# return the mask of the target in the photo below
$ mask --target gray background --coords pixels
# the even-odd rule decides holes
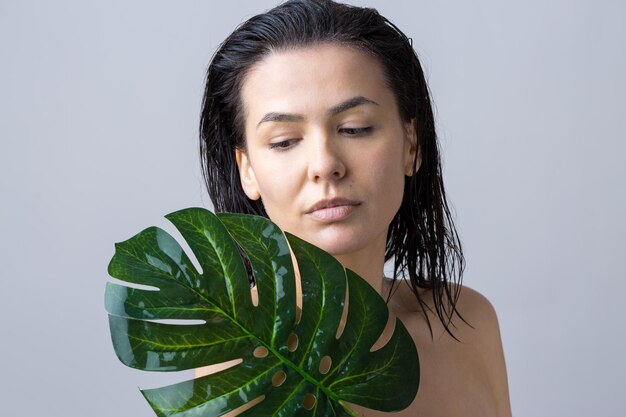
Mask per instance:
[[[217,44],[241,21],[276,4],[272,1],[221,2],[105,1],[47,1],[0,0],[0,205],[2,285],[0,341],[2,416],[152,416],[137,387],[155,387],[188,375],[153,375],[125,368],[113,354],[103,303],[103,292],[114,244],[153,224],[172,230],[162,215],[184,207],[211,205],[201,183],[196,141],[197,124],[205,68]],[[507,361],[513,410],[516,416],[613,416],[623,413],[626,327],[624,252],[626,93],[626,3],[619,1],[455,1],[370,1],[353,2],[378,8],[412,38],[426,70],[434,98],[445,161],[445,179],[469,260],[464,283],[486,294],[498,311]]]

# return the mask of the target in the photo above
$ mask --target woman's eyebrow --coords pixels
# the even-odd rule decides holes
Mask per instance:
[[[378,105],[378,103],[363,96],[355,96],[344,101],[330,108],[327,112],[328,116],[334,116],[340,113],[361,105],[367,104]],[[296,122],[303,121],[305,117],[299,114],[275,112],[266,113],[257,125],[257,129],[263,122]]]
[[[374,101],[363,96],[355,96],[336,105],[329,109],[328,114],[329,116],[333,116],[342,112],[358,106],[365,104],[369,104],[378,105],[378,103]]]

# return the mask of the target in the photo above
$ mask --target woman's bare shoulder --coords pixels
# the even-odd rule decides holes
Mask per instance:
[[[506,367],[498,319],[496,312],[491,302],[481,293],[464,285],[461,290],[457,305],[458,312],[468,325],[462,326],[457,326],[459,340],[478,354],[484,364],[483,369],[487,374],[497,407],[497,416],[510,416],[511,412]]]
[[[497,416],[511,416],[506,368],[497,315],[493,305],[482,293],[466,286],[456,287],[460,290],[455,310],[460,314],[455,314],[450,323],[449,328],[454,337],[447,333],[441,321],[435,313],[432,293],[428,290],[421,290],[420,297],[424,302],[432,329],[432,336],[423,316],[422,310],[408,285],[401,285],[396,293],[398,296],[394,306],[389,305],[409,327],[416,340],[425,367],[431,363],[452,363],[460,365],[443,378],[449,386],[451,380],[465,381],[469,378],[482,381],[480,385],[485,387],[485,391],[481,394],[490,398]],[[472,375],[456,375],[461,369]],[[439,366],[431,372],[442,372]],[[435,380],[441,375],[434,375]]]
[[[467,337],[474,338],[478,337],[482,339],[486,337],[492,337],[496,334],[499,338],[499,326],[496,312],[491,302],[481,293],[467,286],[461,286],[456,307],[459,316],[456,320],[462,319],[469,326],[457,326]]]
[[[450,292],[458,292],[458,299],[456,305],[457,314],[452,318],[451,324],[453,329],[463,333],[470,337],[481,337],[494,332],[498,330],[498,321],[494,307],[486,297],[479,292],[469,287],[462,285]],[[396,283],[389,307],[394,311],[401,314],[421,312],[424,308],[428,313],[429,319],[438,321],[439,319],[434,312],[436,311],[431,290],[419,289],[419,294],[423,304],[421,306],[408,284],[408,283]],[[480,329],[481,336],[476,334],[476,329]]]

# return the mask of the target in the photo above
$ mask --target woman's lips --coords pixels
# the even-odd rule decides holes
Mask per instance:
[[[334,222],[342,220],[348,217],[358,206],[358,204],[345,204],[341,205],[337,205],[330,207],[326,207],[311,211],[308,214],[314,219],[321,222],[326,223]]]

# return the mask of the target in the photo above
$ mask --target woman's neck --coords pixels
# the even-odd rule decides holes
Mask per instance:
[[[342,255],[334,255],[341,262],[343,266],[353,271],[368,282],[379,294],[382,294],[383,288],[384,260],[384,255],[386,240],[373,245],[369,246],[358,251]]]

